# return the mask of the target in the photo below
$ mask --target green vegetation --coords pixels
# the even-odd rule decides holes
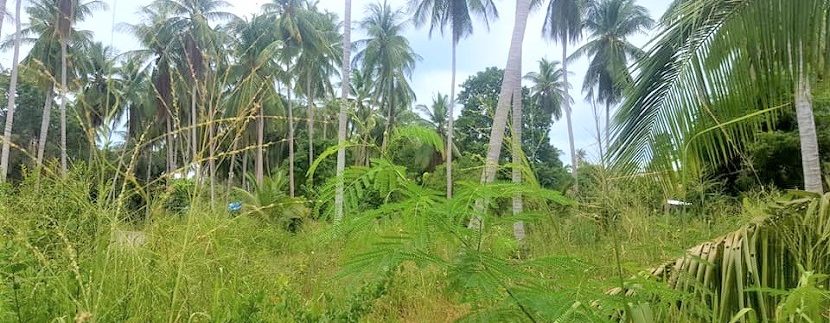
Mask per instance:
[[[633,0],[518,0],[505,68],[487,67],[455,86],[455,51],[480,18],[494,24],[501,4],[488,0],[411,0],[405,9],[388,2],[369,3],[360,19],[351,22],[351,0],[344,0],[347,15],[321,10],[313,0],[274,0],[247,18],[227,13],[229,4],[218,0],[155,0],[140,10],[140,23],[120,26],[140,42],[142,49],[118,54],[75,26],[106,6],[100,1],[39,0],[15,3],[16,31],[3,46],[16,52],[11,70],[0,72],[4,128],[0,183],[0,322],[440,322],[444,321],[611,322],[821,322],[830,320],[830,198],[821,176],[830,158],[830,83],[826,82],[830,3],[822,0],[677,0],[657,23]],[[452,87],[419,106],[411,80],[422,60],[406,35],[423,25],[452,37]],[[589,161],[573,144],[570,68],[581,59],[589,61],[582,92],[594,110],[598,158]],[[531,10],[545,10],[543,35],[562,45],[562,61],[543,59],[522,71],[522,47]],[[551,139],[552,125],[562,117],[568,124],[572,164],[565,165]],[[628,38],[658,28],[652,45],[638,49]],[[20,58],[24,43],[33,47]]]

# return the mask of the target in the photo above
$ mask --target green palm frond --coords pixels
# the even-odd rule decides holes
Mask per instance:
[[[678,161],[682,169],[663,169],[698,174],[707,165],[719,165],[740,155],[746,144],[752,141],[756,133],[774,128],[778,108],[791,105],[797,74],[803,72],[813,76],[826,70],[828,26],[825,22],[830,13],[830,5],[825,1],[742,0],[738,1],[709,0],[677,1],[661,21],[662,31],[643,60],[637,65],[633,84],[615,118],[613,133],[616,139],[610,150],[610,156],[628,171],[638,171],[660,153],[658,149],[682,151],[684,146],[692,147]],[[743,118],[759,111],[768,111],[753,118]],[[699,134],[715,126],[718,130]],[[658,147],[658,136],[666,138]],[[798,64],[799,57],[804,59]]]

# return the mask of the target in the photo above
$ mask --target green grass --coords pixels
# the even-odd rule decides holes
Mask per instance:
[[[90,187],[81,175],[62,179],[43,179],[39,185],[28,182],[0,196],[0,275],[0,321],[190,322],[336,321],[403,322],[452,321],[463,318],[498,318],[497,311],[480,312],[484,306],[503,306],[491,301],[479,301],[451,286],[451,273],[436,266],[417,266],[411,262],[381,271],[347,271],[350,261],[376,246],[382,236],[403,231],[408,222],[397,219],[378,221],[367,229],[333,237],[330,223],[307,219],[297,232],[287,232],[281,224],[258,217],[232,216],[219,205],[212,212],[207,202],[193,203],[183,215],[156,209],[145,222],[125,223],[123,212],[115,212],[112,204],[89,198]],[[608,299],[604,292],[618,285],[619,277],[614,259],[615,235],[619,240],[619,251],[624,278],[683,255],[687,248],[734,230],[755,216],[755,212],[725,198],[707,208],[669,215],[642,205],[616,206],[616,220],[601,225],[587,204],[557,208],[529,224],[528,261],[514,263],[543,281],[547,291],[571,304],[577,301],[596,318],[610,318],[605,311],[586,305],[597,299]],[[516,254],[510,230],[496,227],[488,235],[487,253],[510,260]],[[147,242],[139,247],[114,243],[113,235],[119,230],[144,231]],[[449,245],[433,251],[449,258],[459,251]]]

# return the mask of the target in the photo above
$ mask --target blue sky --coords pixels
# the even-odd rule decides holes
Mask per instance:
[[[457,84],[461,83],[475,73],[491,66],[504,67],[506,60],[513,23],[515,0],[495,0],[499,13],[499,19],[491,22],[489,29],[480,21],[476,21],[473,35],[461,41],[458,50]],[[430,37],[427,28],[417,29],[410,26],[406,33],[414,49],[423,59],[416,67],[412,82],[419,103],[428,104],[435,93],[449,93],[451,80],[450,58],[451,48],[450,39],[436,32]],[[137,13],[140,7],[150,4],[151,0],[103,0],[110,8],[105,11],[99,11],[90,19],[80,24],[79,28],[93,31],[97,40],[110,45],[122,52],[138,48],[138,42],[130,35],[119,31],[117,27],[120,23],[138,23],[140,18]],[[587,59],[582,59],[568,67],[571,71],[572,95],[576,100],[573,116],[576,148],[585,150],[590,158],[594,159],[598,156],[593,113],[589,104],[581,99],[585,96],[579,92],[587,66]],[[523,51],[523,74],[536,68],[538,60],[544,57],[555,60],[561,60],[561,47],[543,38],[541,33],[544,16],[543,10],[537,10],[530,15]],[[564,152],[560,159],[568,165],[570,161],[566,125],[563,119],[553,125],[551,136],[553,145]],[[242,17],[259,11],[260,6],[271,0],[226,0],[234,6],[227,10]],[[638,4],[645,6],[655,19],[662,15],[671,0],[637,0]],[[367,5],[378,0],[352,0],[354,21],[362,20]],[[319,7],[336,13],[342,17],[343,9],[343,0],[319,0]],[[649,34],[637,35],[630,40],[634,43],[644,47],[655,32]],[[0,64],[8,67],[11,63],[11,52],[0,53]],[[15,26],[7,19],[3,29],[3,38],[7,37]],[[409,0],[387,0],[392,7],[405,7]],[[356,40],[364,36],[360,30],[355,30],[352,37]],[[14,0],[8,2],[7,9],[13,11]],[[568,46],[570,52],[581,44],[573,44]],[[25,56],[28,49],[24,48],[20,56]]]

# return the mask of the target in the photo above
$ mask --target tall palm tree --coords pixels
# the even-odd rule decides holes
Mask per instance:
[[[177,47],[178,43],[174,41],[176,29],[173,23],[171,8],[160,6],[154,4],[140,9],[144,22],[133,25],[124,25],[126,29],[136,36],[144,49],[131,52],[131,56],[138,60],[151,59],[153,68],[150,74],[151,92],[157,116],[165,122],[166,173],[171,173],[177,169],[175,142],[176,135],[175,126],[176,121],[173,98],[173,78],[172,73],[175,55],[179,51]]]
[[[440,92],[432,98],[432,103],[429,107],[425,105],[420,105],[416,106],[416,110],[417,110],[426,116],[426,121],[433,126],[436,131],[443,136],[446,130],[447,116],[447,111],[449,107],[449,100],[447,95],[442,95]]]
[[[231,5],[227,2],[222,0],[156,0],[158,6],[169,7],[174,15],[172,24],[180,31],[180,37],[184,50],[181,63],[182,73],[191,84],[190,90],[191,146],[192,151],[191,159],[193,164],[197,164],[198,152],[198,141],[197,130],[199,101],[207,105],[208,111],[204,112],[208,115],[207,129],[208,159],[210,176],[211,200],[214,196],[215,163],[214,154],[215,145],[214,140],[214,127],[212,121],[215,114],[214,105],[207,102],[208,93],[204,93],[208,88],[209,68],[211,63],[207,58],[219,58],[218,53],[222,44],[218,39],[220,35],[210,26],[211,22],[231,20],[236,17],[232,14],[221,10]]]
[[[481,180],[483,184],[492,183],[495,179],[504,138],[505,129],[507,125],[507,118],[512,106],[514,118],[513,139],[512,143],[514,162],[518,161],[521,154],[521,130],[522,123],[521,102],[522,98],[521,77],[522,46],[528,18],[532,3],[532,0],[517,0],[513,32],[511,38],[509,51],[499,98],[493,118],[493,124],[491,131],[486,158]],[[525,237],[524,224],[520,221],[514,224],[514,235],[517,241],[521,243]],[[521,195],[516,195],[513,200],[513,214],[522,213]],[[513,175],[514,181],[521,182],[521,174],[516,166]],[[474,218],[473,225],[481,226],[480,218]]]
[[[699,171],[701,162],[720,163],[737,155],[756,133],[771,124],[769,116],[786,107],[794,107],[798,123],[805,187],[808,191],[823,192],[810,82],[830,69],[825,58],[830,45],[830,26],[825,22],[830,15],[830,3],[822,0],[787,1],[783,0],[732,1],[718,0],[677,0],[661,20],[664,30],[639,66],[632,88],[617,114],[610,157],[620,164],[643,166],[661,149],[657,144],[657,137],[668,135],[671,139],[667,149],[680,152],[681,171]]]
[[[307,106],[307,127],[309,163],[313,162],[315,156],[314,151],[315,99],[334,93],[328,78],[337,73],[336,62],[340,37],[337,31],[336,16],[327,12],[322,14],[313,4],[307,4],[306,17],[314,28],[312,32],[299,43],[300,49],[294,68],[298,76],[297,91],[305,94]]]
[[[8,101],[3,138],[2,153],[0,157],[0,182],[5,182],[9,167],[10,142],[11,138],[16,102],[17,87],[19,67],[18,65],[21,41],[21,17],[22,0],[17,0],[15,11],[15,25],[16,31],[14,35],[14,47],[12,64],[11,79],[7,95]],[[6,2],[2,1],[0,8],[0,15],[4,15]],[[0,18],[0,25],[2,25],[2,18]]]
[[[654,23],[645,7],[636,5],[634,0],[600,0],[589,5],[584,23],[584,30],[590,34],[588,42],[574,52],[569,59],[574,59],[584,56],[590,57],[590,63],[584,79],[583,91],[587,92],[595,88],[593,92],[596,102],[605,104],[605,146],[610,145],[610,108],[622,99],[623,91],[631,82],[632,77],[628,67],[631,62],[641,58],[644,54],[641,49],[627,40],[629,36],[639,33],[643,33],[650,29]]]
[[[84,49],[84,57],[77,60],[80,68],[83,72],[80,76],[82,84],[79,95],[79,106],[83,109],[87,128],[87,134],[90,146],[89,160],[92,160],[95,144],[96,132],[98,128],[114,118],[116,112],[113,108],[116,104],[116,90],[119,86],[119,80],[111,77],[115,71],[115,56],[111,47],[105,46],[101,42],[96,42]]]
[[[38,79],[47,89],[38,144],[37,165],[42,165],[44,157],[54,96],[55,80],[60,72],[62,81],[64,74],[68,73],[66,62],[67,55],[87,46],[91,42],[92,36],[91,31],[75,30],[74,23],[83,21],[92,15],[95,10],[107,8],[104,3],[96,0],[83,2],[59,0],[35,0],[25,9],[31,21],[20,31],[22,38],[21,43],[33,45],[23,63],[41,72]],[[65,161],[65,141],[62,137],[62,161]],[[65,127],[65,117],[61,124]],[[69,4],[69,8],[60,7]]]
[[[562,116],[562,107],[566,98],[566,85],[563,80],[564,76],[564,71],[559,66],[559,62],[555,61],[551,61],[544,58],[538,62],[538,71],[528,72],[523,78],[531,83],[530,94],[532,102],[542,110],[551,115],[554,120],[559,120]]]
[[[529,13],[531,6],[531,0],[517,0],[513,32],[511,36],[510,46],[499,98],[493,118],[493,124],[490,135],[484,169],[482,175],[481,183],[492,183],[495,178],[507,123],[507,118],[511,109],[513,100],[521,100],[522,92],[516,90],[520,88],[522,46]]]
[[[446,158],[447,176],[447,197],[452,198],[452,177],[453,127],[455,98],[456,54],[457,46],[460,40],[472,34],[473,30],[472,16],[480,16],[489,27],[489,19],[498,17],[498,12],[493,0],[410,0],[410,5],[413,9],[414,15],[414,20],[416,27],[430,23],[430,36],[436,28],[443,34],[448,28],[451,35],[452,46],[451,63],[452,72],[450,90],[450,103],[448,111],[447,150]]]
[[[238,20],[233,23],[231,28],[236,36],[234,46],[236,61],[230,71],[230,80],[236,86],[232,96],[231,108],[226,111],[232,116],[242,118],[241,132],[248,128],[247,116],[256,115],[256,141],[258,166],[262,164],[262,149],[264,145],[264,126],[265,113],[264,108],[280,101],[274,82],[281,70],[275,58],[282,45],[281,41],[277,40],[275,33],[271,32],[274,23],[271,17],[257,15],[248,20]],[[235,157],[232,157],[229,180],[232,181],[235,162]],[[290,195],[294,196],[293,178],[290,187]],[[238,145],[240,134],[234,140],[234,146]],[[249,111],[252,106],[254,111]]]
[[[570,97],[569,93],[570,85],[568,81],[568,66],[567,62],[568,52],[567,48],[569,43],[578,41],[582,34],[583,18],[587,0],[550,0],[546,11],[546,15],[543,27],[543,32],[545,36],[562,44],[562,64],[564,88],[566,98]],[[569,144],[572,167],[572,174],[575,182],[575,186],[578,190],[578,166],[573,132],[571,103],[570,100],[564,100],[564,110],[566,118],[569,138]]]
[[[387,110],[387,117],[382,146],[385,151],[388,139],[393,128],[396,104],[404,104],[413,101],[412,91],[407,81],[413,70],[416,62],[420,58],[409,45],[409,41],[403,34],[405,27],[403,10],[393,10],[387,2],[369,4],[366,9],[366,18],[360,22],[360,27],[367,32],[368,38],[356,41],[355,46],[359,49],[354,58],[355,65],[361,67],[365,75],[374,80],[375,93],[376,101]]]
[[[343,55],[341,65],[341,104],[338,116],[338,147],[336,171],[337,179],[335,197],[335,213],[334,218],[335,222],[339,222],[343,220],[344,191],[345,151],[347,124],[346,113],[350,88],[350,63],[351,57],[350,52],[351,46],[351,0],[344,0],[345,4],[342,43]]]
[[[285,70],[292,70],[282,81],[286,86],[288,92],[289,132],[288,136],[289,148],[289,181],[293,186],[294,152],[294,127],[293,108],[291,99],[291,92],[295,90],[293,84],[297,87],[301,86],[293,74],[305,74],[307,81],[315,82],[314,75],[322,69],[327,71],[331,65],[322,66],[316,61],[330,50],[329,60],[333,59],[335,50],[331,43],[334,39],[326,39],[330,34],[317,31],[322,23],[321,13],[317,12],[314,6],[309,4],[304,0],[275,0],[262,6],[264,11],[275,16],[275,31],[277,35],[277,39],[283,42],[284,47],[280,54],[280,61],[287,66]],[[311,121],[313,117],[313,107],[309,112],[308,125],[310,129],[309,156],[313,159],[313,125]],[[309,84],[305,81],[305,91],[311,93]],[[306,100],[313,105],[313,95],[309,95]],[[300,54],[305,52],[303,59],[305,64],[300,64]],[[325,81],[318,78],[318,82]],[[326,17],[329,21],[332,17]]]

